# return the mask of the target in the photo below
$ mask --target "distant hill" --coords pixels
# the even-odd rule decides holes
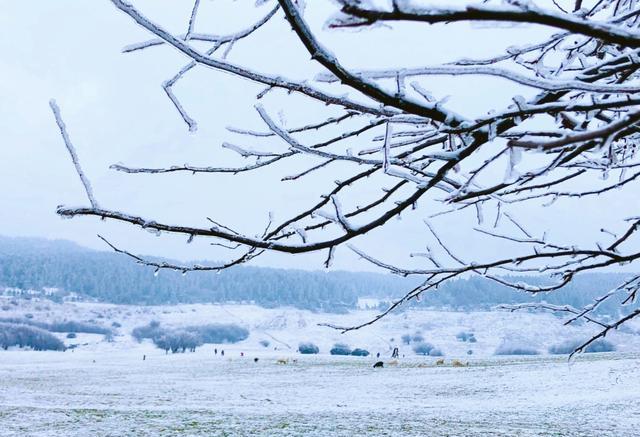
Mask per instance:
[[[0,237],[0,286],[39,290],[45,287],[55,287],[80,293],[105,302],[136,304],[161,304],[207,302],[251,301],[266,307],[287,305],[316,310],[337,311],[355,307],[359,296],[384,296],[397,295],[418,280],[407,280],[388,274],[290,270],[244,266],[237,266],[221,272],[191,272],[186,275],[173,271],[163,270],[155,277],[153,268],[137,264],[128,257],[113,252],[93,251],[68,241],[27,238]]]
[[[372,297],[387,301],[400,296],[421,282],[419,278],[403,278],[391,274],[309,271],[239,266],[217,273],[211,272],[194,272],[183,276],[180,272],[164,271],[154,277],[154,268],[138,265],[127,257],[116,253],[91,250],[68,241],[31,238],[12,238],[0,236],[0,286],[39,290],[45,287],[54,287],[79,293],[106,302],[126,304],[160,304],[210,302],[252,302],[267,307],[291,305],[300,308],[323,311],[343,311],[355,307],[359,297]],[[426,292],[419,306],[473,309],[487,308],[504,303],[514,303],[544,300],[554,304],[568,304],[578,307],[586,305],[622,281],[628,275],[616,273],[599,273],[579,276],[561,291],[537,296],[519,292],[482,278],[458,279],[447,283],[435,292]],[[620,310],[617,300],[602,306],[601,312],[616,313]],[[529,282],[540,283],[546,282],[541,278],[528,278]]]

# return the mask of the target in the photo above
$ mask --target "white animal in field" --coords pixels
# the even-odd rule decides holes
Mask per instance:
[[[444,365],[445,361],[444,359],[438,359],[435,364],[438,366],[443,365]]]
[[[464,363],[456,359],[451,361],[453,362],[451,363],[453,367],[466,367],[470,364],[468,362]]]
[[[388,366],[397,366],[399,363],[399,361],[397,360],[392,360],[387,363]]]
[[[288,364],[289,360],[288,358],[280,358],[277,360],[277,364],[281,364],[284,365]]]

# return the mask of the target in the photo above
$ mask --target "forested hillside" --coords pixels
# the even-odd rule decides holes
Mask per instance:
[[[163,271],[155,277],[153,268],[138,265],[129,258],[115,253],[90,250],[67,241],[0,237],[0,286],[39,290],[45,287],[57,287],[64,290],[77,292],[104,302],[132,304],[152,304],[214,302],[253,302],[266,307],[289,305],[301,308],[326,311],[343,311],[355,307],[359,297],[373,297],[387,301],[410,289],[418,283],[417,278],[403,278],[388,274],[291,270],[240,266],[218,273],[190,273],[184,276],[179,272]],[[561,291],[535,296],[509,289],[494,282],[480,278],[460,279],[448,283],[436,291],[425,293],[421,302],[412,305],[466,309],[488,308],[503,303],[513,303],[543,300],[555,304],[568,304],[578,307],[584,306],[623,280],[626,275],[610,273],[579,276]],[[601,312],[617,313],[619,299],[602,305]],[[509,278],[514,282],[522,278]]]
[[[44,287],[57,287],[65,290],[78,292],[106,302],[137,304],[249,301],[268,307],[290,305],[302,308],[333,311],[355,307],[358,297],[368,295],[383,296],[396,295],[406,288],[408,283],[392,275],[338,272],[333,273],[240,266],[218,273],[210,272],[199,272],[183,275],[179,272],[164,270],[154,277],[154,269],[137,264],[128,257],[111,252],[92,251],[65,241],[0,237],[0,285],[25,289],[40,289]]]

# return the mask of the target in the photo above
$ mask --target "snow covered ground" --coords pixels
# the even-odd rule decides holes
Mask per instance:
[[[640,426],[640,336],[635,325],[608,337],[618,348],[618,352],[583,355],[570,365],[564,356],[547,355],[546,348],[565,339],[588,335],[589,327],[564,328],[560,319],[548,314],[488,312],[466,313],[427,311],[411,311],[393,315],[370,327],[347,335],[316,325],[320,322],[350,324],[370,318],[374,312],[359,311],[346,315],[317,314],[294,309],[265,309],[253,306],[189,305],[158,307],[22,302],[14,308],[0,313],[0,317],[16,316],[27,311],[38,320],[67,318],[121,324],[114,342],[107,342],[99,335],[79,334],[77,339],[64,339],[81,345],[71,352],[0,351],[0,435],[118,436],[123,435],[448,435],[452,436],[493,435],[632,436]],[[235,321],[251,330],[250,338],[238,344],[218,346],[226,351],[224,358],[214,354],[214,345],[205,345],[193,353],[167,355],[148,342],[137,343],[128,335],[131,329],[152,320],[174,326]],[[445,366],[437,366],[435,357],[419,357],[399,341],[401,334],[418,332],[445,353]],[[516,339],[543,352],[532,357],[497,357],[492,354],[503,338]],[[373,357],[330,357],[328,350],[337,341],[372,351]],[[295,350],[299,341],[314,341],[322,351],[318,356],[300,356]],[[461,330],[472,330],[478,340],[474,345],[454,338]],[[397,344],[403,356],[397,366],[389,365],[389,348]],[[379,351],[387,364],[382,370],[371,368]],[[470,362],[468,367],[452,367],[453,358]],[[259,343],[264,339],[271,341],[268,348]],[[287,365],[277,362],[288,357]]]

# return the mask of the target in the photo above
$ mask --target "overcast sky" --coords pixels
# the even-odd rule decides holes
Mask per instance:
[[[184,259],[223,259],[226,254],[199,240],[187,246],[183,237],[157,237],[129,226],[90,219],[61,220],[54,212],[58,204],[78,206],[88,204],[60,137],[48,105],[49,98],[56,98],[98,201],[106,207],[169,222],[204,226],[209,216],[249,234],[260,233],[271,210],[278,220],[315,202],[335,175],[327,174],[309,178],[307,183],[277,183],[280,176],[305,168],[302,162],[290,169],[281,167],[241,177],[173,174],[161,176],[125,175],[107,168],[116,161],[136,166],[167,166],[175,164],[216,165],[236,163],[234,154],[219,147],[223,141],[241,141],[224,129],[229,125],[263,130],[253,107],[260,86],[211,70],[196,68],[174,90],[200,128],[190,134],[159,85],[189,61],[176,51],[163,47],[122,55],[121,47],[151,37],[107,0],[0,0],[0,48],[3,60],[0,69],[0,234],[68,239],[93,248],[106,249],[96,236],[99,232],[130,251]],[[346,65],[367,68],[431,65],[465,56],[480,57],[498,53],[508,45],[532,43],[546,31],[538,28],[492,29],[456,25],[445,31],[442,26],[413,26],[364,32],[322,32],[322,24],[334,8],[328,0],[313,0],[305,15],[323,41]],[[637,213],[637,199],[618,194],[583,202],[563,201],[544,211],[535,203],[516,212],[539,233],[552,228],[561,241],[594,244],[593,231],[609,220],[615,230],[623,225],[612,218]],[[311,78],[322,69],[312,62],[280,15],[252,38],[237,45],[229,59],[268,72],[281,74],[297,79]],[[434,78],[428,85],[439,98],[451,94],[449,105],[470,117],[505,105],[512,94],[532,94],[500,79],[466,77],[462,79]],[[405,262],[409,252],[424,250],[428,238],[421,220],[428,212],[423,208],[391,223],[387,230],[356,241],[361,248],[378,249],[387,261]],[[266,13],[271,5],[253,9],[254,1],[203,0],[195,31],[220,34],[240,29]],[[172,0],[138,0],[133,3],[152,19],[177,34],[186,30],[192,2]],[[468,232],[472,217],[462,215],[461,219],[433,221],[443,234],[468,254],[500,254],[502,247]],[[314,119],[314,109],[299,98],[273,98],[264,103],[273,114],[281,111],[291,126]],[[286,267],[319,268],[324,254],[294,257],[278,255],[257,259],[255,264]],[[337,253],[335,268],[361,270],[371,267],[344,249]]]

